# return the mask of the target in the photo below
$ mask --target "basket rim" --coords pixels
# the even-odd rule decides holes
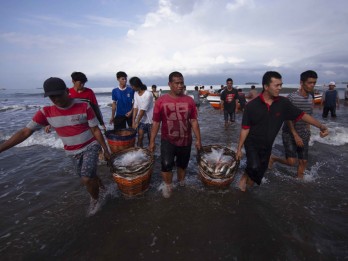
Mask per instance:
[[[127,138],[132,137],[132,138],[136,136],[136,130],[132,128],[121,128],[123,129],[111,130],[107,130],[105,133],[106,138],[111,140],[114,139],[123,139]],[[126,136],[118,135],[117,136],[117,132],[121,132],[122,131],[128,131],[132,133]]]
[[[127,181],[131,181],[135,179],[139,179],[149,175],[150,175],[151,177],[152,173],[151,167],[149,168],[139,175],[134,176],[130,177],[128,176],[124,176],[115,172],[111,174],[113,175],[113,177],[129,180]]]
[[[110,163],[110,171],[113,173],[117,173],[112,163],[113,163],[116,158],[125,154],[129,152],[142,150],[146,155],[150,157],[148,163],[144,169],[144,171],[146,171],[152,167],[153,167],[155,160],[154,155],[151,151],[146,148],[136,147],[129,147],[131,148],[124,149],[111,154]],[[120,175],[119,173],[118,175]]]

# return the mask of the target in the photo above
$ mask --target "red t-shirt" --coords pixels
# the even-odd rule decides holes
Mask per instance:
[[[73,88],[69,88],[69,96],[72,98],[77,98],[81,100],[86,100],[89,102],[90,102],[95,105],[98,105],[98,103],[95,95],[93,91],[93,90],[90,89],[85,87],[83,91],[84,92],[78,92],[72,87]]]
[[[90,143],[97,142],[90,129],[90,127],[98,126],[98,122],[96,118],[93,110],[88,103],[77,100],[74,99],[72,105],[67,108],[61,108],[54,105],[43,107],[35,114],[31,121],[27,124],[27,128],[33,130],[37,130],[43,126],[47,126],[49,124],[54,127],[58,135],[61,139],[64,145],[64,148],[68,154],[76,154],[85,150]]]
[[[166,94],[157,99],[155,105],[153,115],[153,121],[158,122],[162,122],[161,131],[161,139],[167,140],[167,141],[176,146],[189,146],[192,142],[191,119],[197,119],[197,110],[194,101],[191,97],[186,95],[180,96],[176,98],[168,94]]]
[[[85,87],[84,86],[84,90],[82,92],[78,92],[73,88],[75,87],[71,87],[70,89],[69,87],[69,95],[71,98],[75,98],[85,102],[91,103],[90,104],[95,113],[98,120],[101,125],[104,125],[103,117],[100,110],[95,94],[92,89]]]

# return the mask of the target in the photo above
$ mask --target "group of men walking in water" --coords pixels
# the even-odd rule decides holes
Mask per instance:
[[[255,183],[260,184],[265,172],[276,162],[292,165],[298,163],[297,177],[302,178],[308,160],[308,144],[310,137],[310,131],[309,124],[319,128],[321,137],[328,135],[328,128],[312,117],[312,93],[318,77],[314,70],[301,73],[300,88],[286,98],[279,95],[282,85],[282,77],[278,72],[269,71],[264,74],[262,81],[262,92],[256,96],[254,88],[248,98],[252,98],[244,108],[238,144],[236,150],[237,160],[241,160],[243,156],[243,147],[246,155],[246,167],[237,186],[243,191]],[[184,187],[186,171],[190,158],[193,140],[192,133],[195,137],[194,146],[199,151],[202,147],[201,137],[196,102],[191,97],[184,94],[185,88],[184,78],[181,73],[176,71],[169,74],[168,81],[169,93],[159,96],[155,87],[151,93],[138,77],[132,77],[129,81],[131,86],[127,85],[127,74],[119,71],[116,75],[119,86],[112,90],[112,112],[109,123],[113,125],[115,130],[128,127],[132,127],[138,129],[138,137],[137,146],[143,147],[143,135],[147,134],[149,141],[148,149],[153,153],[156,148],[156,138],[161,128],[161,141],[160,145],[161,159],[161,174],[165,185],[162,194],[167,198],[171,196],[173,189],[173,170],[176,166],[178,184]],[[84,86],[87,81],[87,77],[83,73],[75,72],[71,75],[73,86],[70,90],[60,78],[51,77],[43,83],[44,97],[49,97],[53,104],[40,109],[26,126],[0,145],[0,153],[18,144],[28,138],[34,131],[47,126],[53,127],[62,140],[67,154],[73,159],[76,170],[92,199],[93,204],[97,201],[99,196],[99,189],[104,187],[97,173],[98,150],[103,149],[105,159],[110,160],[110,153],[98,125],[106,129],[95,95],[92,90]],[[239,94],[233,87],[233,80],[229,77],[226,82],[227,88],[221,94],[221,107],[224,112],[225,123],[235,121],[236,100]],[[273,142],[283,124],[283,130],[282,134],[285,151],[285,159],[271,155]]]

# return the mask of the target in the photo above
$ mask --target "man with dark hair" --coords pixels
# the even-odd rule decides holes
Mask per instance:
[[[151,94],[152,93],[154,103],[159,97],[159,92],[157,90],[157,86],[156,85],[152,85],[151,89],[152,88]]]
[[[71,75],[73,85],[75,85],[73,87],[69,88],[69,96],[72,98],[76,98],[89,103],[94,111],[99,122],[99,123],[106,132],[106,128],[103,119],[102,114],[99,107],[95,94],[92,89],[85,87],[85,84],[88,80],[85,74],[81,72],[73,72]]]
[[[282,131],[282,138],[285,151],[285,158],[282,158],[271,155],[269,162],[269,168],[272,168],[273,163],[277,162],[291,166],[294,166],[298,161],[297,176],[299,179],[303,179],[304,172],[307,166],[309,142],[311,133],[309,124],[302,120],[296,121],[286,121],[283,126]],[[288,98],[292,103],[294,105],[309,115],[312,115],[313,111],[313,99],[312,94],[318,78],[317,73],[311,70],[309,70],[302,73],[300,77],[300,88],[294,92],[289,94]]]
[[[198,86],[195,86],[194,89],[193,93],[193,97],[195,104],[197,108],[197,110],[199,110],[200,104],[200,97],[199,93]]]
[[[59,78],[51,77],[45,81],[43,87],[45,92],[44,96],[49,97],[54,105],[42,107],[34,116],[27,126],[16,133],[9,139],[0,145],[0,153],[22,142],[31,136],[33,132],[38,130],[42,127],[49,125],[55,128],[58,135],[62,140],[66,154],[73,159],[76,171],[91,197],[91,206],[94,207],[97,202],[99,194],[99,187],[103,187],[102,183],[97,174],[98,153],[101,145],[104,151],[104,155],[107,160],[111,158],[102,134],[98,126],[98,122],[96,118],[93,110],[89,104],[69,97],[69,91],[64,82]]]
[[[113,99],[112,108],[112,112],[110,122],[110,124],[114,123],[114,130],[116,130],[128,127],[132,127],[132,113],[133,109],[134,91],[131,87],[127,85],[127,73],[120,71],[116,75],[117,80],[120,85],[112,90],[112,101]]]
[[[155,140],[161,124],[161,172],[163,180],[165,184],[162,193],[165,198],[170,197],[173,189],[172,183],[173,177],[172,170],[175,164],[177,169],[177,178],[180,185],[184,186],[184,181],[190,157],[192,140],[192,130],[195,135],[196,139],[195,145],[198,151],[202,146],[199,126],[197,118],[197,110],[194,101],[190,96],[184,95],[184,80],[183,75],[179,72],[172,72],[169,76],[169,80],[168,84],[170,88],[169,93],[159,97],[155,104],[153,115],[153,124],[149,148],[153,153],[155,150]]]
[[[242,113],[244,110],[245,104],[247,103],[245,94],[244,94],[242,89],[240,87],[238,90],[239,109]]]
[[[285,97],[279,96],[280,91],[282,87],[282,76],[277,72],[273,71],[269,71],[264,74],[262,82],[263,86],[263,90],[261,94],[246,105],[243,115],[242,124],[237,152],[237,159],[242,159],[242,148],[244,145],[246,151],[247,163],[244,173],[239,182],[239,187],[242,191],[246,191],[246,185],[252,186],[256,182],[259,186],[266,170],[267,170],[274,140],[278,132],[284,121],[289,120],[295,121],[302,120],[319,128],[321,137],[328,135],[328,129],[318,121],[295,106]]]
[[[220,108],[223,112],[224,114],[225,128],[227,128],[228,124],[228,120],[230,117],[230,123],[234,122],[235,120],[235,114],[237,110],[237,101],[239,97],[237,90],[233,88],[233,80],[229,77],[226,81],[227,86],[226,90],[222,93],[220,98],[221,100],[221,104]]]
[[[251,100],[257,97],[258,95],[258,93],[255,86],[256,85],[252,85],[250,90],[246,96],[245,95],[246,99]]]
[[[144,134],[147,133],[148,141],[150,141],[151,130],[152,126],[153,106],[154,101],[153,100],[153,96],[150,91],[147,90],[147,85],[143,84],[140,78],[136,77],[132,77],[129,81],[130,84],[135,91],[133,109],[133,120],[132,127],[138,131],[138,135],[137,146],[139,147],[143,147],[143,142]]]

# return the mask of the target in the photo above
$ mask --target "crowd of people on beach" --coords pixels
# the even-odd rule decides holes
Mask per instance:
[[[239,190],[244,191],[255,183],[259,185],[267,169],[272,167],[275,162],[291,165],[298,164],[297,176],[302,179],[308,157],[308,145],[310,137],[310,124],[320,129],[320,137],[328,136],[328,128],[311,116],[314,87],[318,77],[314,71],[304,71],[300,77],[300,87],[286,98],[279,95],[282,85],[282,77],[278,72],[268,71],[262,77],[262,92],[258,93],[254,85],[246,96],[234,88],[232,78],[227,78],[226,86],[222,85],[220,91],[221,107],[224,117],[225,127],[235,122],[235,114],[238,100],[243,113],[240,134],[236,154],[237,160],[242,160],[244,147],[246,158],[246,167],[238,184]],[[156,139],[161,127],[160,142],[161,174],[165,186],[162,193],[165,198],[170,197],[173,191],[173,170],[176,166],[177,179],[179,186],[185,186],[185,177],[190,157],[194,133],[195,139],[194,145],[198,152],[202,147],[198,111],[200,104],[200,99],[198,85],[194,89],[193,98],[185,94],[186,88],[183,75],[176,71],[169,74],[168,80],[169,92],[164,94],[157,90],[157,85],[152,85],[150,92],[139,77],[131,77],[127,85],[128,75],[120,70],[116,75],[118,86],[112,90],[111,117],[109,121],[115,131],[126,128],[133,128],[137,130],[137,147],[143,147],[144,135],[148,140],[148,150],[154,154],[156,147]],[[106,128],[96,97],[92,89],[85,87],[87,76],[81,72],[73,72],[71,75],[73,87],[68,88],[62,79],[54,77],[49,78],[43,83],[44,95],[52,101],[53,105],[41,108],[24,128],[14,134],[0,145],[0,153],[22,142],[43,126],[48,133],[52,126],[63,142],[66,153],[73,159],[76,171],[91,197],[92,203],[96,203],[99,197],[99,191],[105,187],[97,174],[97,165],[101,149],[106,161],[110,160],[111,154],[102,133]],[[330,83],[330,88],[323,96],[323,118],[330,112],[332,117],[336,117],[335,111],[338,97],[337,92],[334,88],[335,83]],[[282,125],[282,136],[285,153],[285,159],[271,154],[273,143]],[[348,90],[344,99],[348,100]]]

